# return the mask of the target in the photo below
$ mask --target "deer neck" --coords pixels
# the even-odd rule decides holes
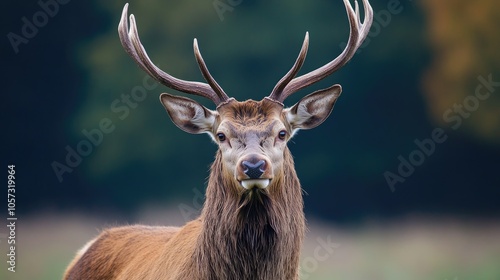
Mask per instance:
[[[293,162],[290,152],[286,149],[283,173],[288,175],[275,178],[269,188],[269,193],[255,191],[250,195],[242,195],[237,191],[240,186],[232,185],[238,183],[223,174],[220,151],[218,152],[212,167],[207,189],[205,205],[201,217],[203,228],[199,238],[195,258],[202,279],[295,279],[298,274],[298,263],[305,226],[301,188],[293,166]]]

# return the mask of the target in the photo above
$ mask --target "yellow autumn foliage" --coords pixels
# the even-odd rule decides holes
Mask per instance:
[[[499,96],[500,88],[500,27],[500,0],[442,0],[438,1],[428,0],[423,0],[422,5],[427,17],[428,38],[431,45],[432,55],[432,63],[424,78],[425,95],[429,105],[429,110],[433,120],[440,125],[448,125],[453,129],[457,129],[473,135],[489,142],[500,143],[500,100]],[[490,76],[495,85],[488,90],[481,82],[483,77],[486,81]],[[474,99],[478,91],[487,97],[475,104]],[[461,118],[460,122],[450,120],[451,117]],[[461,107],[463,112],[458,112]]]

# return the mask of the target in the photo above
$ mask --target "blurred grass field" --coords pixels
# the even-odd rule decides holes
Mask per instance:
[[[309,218],[309,229],[302,253],[302,279],[333,280],[340,279],[361,280],[500,280],[500,224],[498,220],[480,221],[468,219],[407,217],[398,220],[386,221],[372,221],[356,226],[336,226]],[[4,260],[0,274],[0,279],[13,280],[39,280],[60,279],[66,266],[79,248],[98,233],[100,229],[124,223],[118,220],[112,221],[108,219],[92,217],[79,214],[62,214],[46,213],[33,216],[19,217],[17,231],[17,260],[15,273],[10,273]],[[181,225],[183,221],[179,212],[154,209],[140,213],[129,222],[138,222],[150,224]],[[324,250],[318,240],[329,241],[336,244],[335,249]],[[6,260],[6,240],[2,239],[0,244],[3,256]]]

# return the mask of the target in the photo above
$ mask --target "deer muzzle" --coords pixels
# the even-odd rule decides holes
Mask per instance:
[[[247,189],[251,189],[255,187],[263,189],[268,187],[271,180],[270,171],[270,166],[267,159],[257,155],[251,155],[245,159],[241,160],[238,166],[237,174],[237,178],[243,188]]]

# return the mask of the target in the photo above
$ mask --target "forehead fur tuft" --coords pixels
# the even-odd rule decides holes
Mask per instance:
[[[242,102],[233,102],[224,106],[219,109],[219,113],[225,118],[231,119],[236,123],[242,125],[256,125],[261,124],[269,120],[274,116],[279,115],[282,109],[280,105],[266,100],[260,101],[249,100]]]

